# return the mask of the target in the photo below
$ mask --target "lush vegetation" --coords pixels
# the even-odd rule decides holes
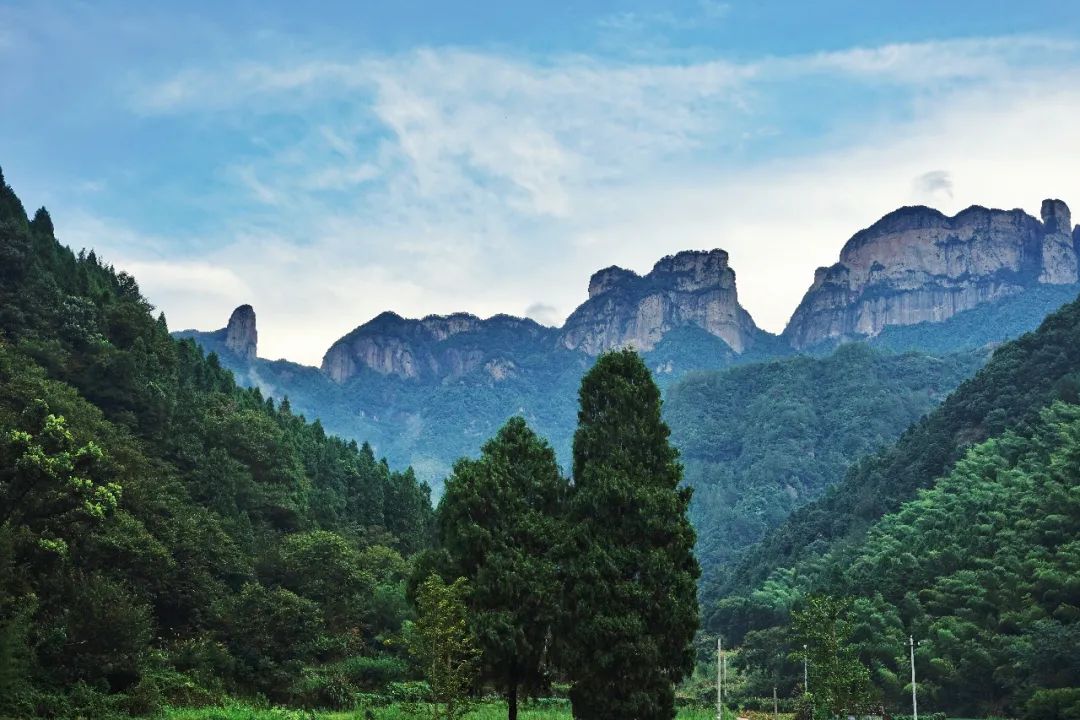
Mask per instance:
[[[860,457],[885,446],[936,405],[966,377],[970,376],[984,361],[983,353],[956,355],[940,359],[917,353],[893,354],[850,343],[826,358],[801,357],[688,376],[669,389],[664,411],[686,468],[686,481],[695,491],[690,517],[699,534],[697,553],[704,571],[702,602],[707,606],[739,553],[783,521],[793,510],[820,496],[828,487],[843,478],[846,469]]]
[[[565,502],[569,487],[561,474],[551,447],[528,428],[523,418],[512,418],[483,449],[480,458],[459,460],[438,508],[439,563],[444,575],[470,578],[474,631],[483,649],[482,679],[507,695],[509,720],[517,718],[519,690],[534,696],[547,690],[552,678],[552,641],[560,622],[563,604],[560,547],[563,541]]]
[[[984,368],[960,386],[934,411],[908,429],[895,444],[859,461],[823,497],[797,510],[781,525],[743,555],[720,591],[722,596],[746,594],[779,568],[789,567],[801,559],[821,556],[832,545],[857,539],[876,521],[948,472],[969,446],[1012,429],[1023,431],[1038,419],[1040,411],[1056,399],[1075,403],[1080,397],[1080,301],[1069,304],[1047,318],[1039,329],[999,348]]]
[[[801,679],[790,654],[798,642],[790,626],[814,593],[847,601],[848,615],[840,619],[852,630],[849,648],[857,654],[881,700],[898,705],[908,694],[904,644],[909,633],[922,641],[915,653],[925,699],[936,707],[965,712],[1026,712],[1033,718],[1055,706],[1065,718],[1080,681],[1077,540],[1080,535],[1077,446],[1080,363],[1080,301],[1050,316],[1039,330],[999,349],[985,368],[889,448],[858,463],[824,498],[799,511],[745,556],[711,617],[715,627],[743,645],[742,662],[752,675],[747,694],[763,694],[776,682],[791,693]]]
[[[694,669],[692,641],[698,625],[696,586],[698,567],[692,552],[695,538],[687,517],[691,490],[682,486],[682,472],[660,414],[660,391],[640,357],[630,350],[603,354],[581,382],[579,425],[575,435],[573,485],[561,477],[552,449],[519,418],[511,419],[483,449],[479,459],[458,461],[437,511],[439,545],[418,566],[418,573],[431,572],[468,581],[470,590],[464,600],[480,652],[479,682],[506,694],[510,719],[517,718],[519,694],[534,696],[549,691],[554,680],[568,681],[575,717],[602,719],[624,717],[669,719],[675,715],[675,686]]]
[[[675,686],[692,668],[691,640],[697,627],[695,539],[686,516],[690,496],[660,415],[660,392],[640,357],[628,351],[602,356],[582,382],[573,485],[563,478],[551,447],[518,418],[510,420],[476,459],[457,462],[435,524],[427,486],[375,459],[370,446],[341,441],[254,389],[240,388],[215,355],[206,356],[192,340],[174,340],[130,277],[100,262],[93,253],[75,254],[58,243],[44,209],[29,220],[10,188],[0,183],[0,615],[0,715],[64,718],[149,714],[167,706],[227,706],[230,696],[302,708],[421,707],[449,720],[460,717],[485,688],[506,692],[514,716],[519,692],[533,697],[557,679],[568,683],[578,717],[675,717]]]
[[[405,675],[408,665],[397,637],[411,612],[404,596],[409,556],[430,544],[432,518],[428,490],[409,472],[393,472],[366,447],[339,440],[256,391],[235,386],[231,374],[192,343],[171,339],[163,316],[153,317],[133,278],[100,262],[93,253],[76,255],[56,242],[48,213],[41,209],[29,220],[14,193],[0,179],[0,705],[0,714],[103,717],[115,712],[149,713],[162,703],[206,703],[233,692],[303,705],[353,704],[352,694]]]
[[[692,492],[682,485],[682,470],[669,439],[670,430],[661,419],[660,392],[639,356],[630,350],[603,354],[582,381],[578,429],[574,439],[573,487],[568,503],[565,558],[563,644],[564,665],[575,683],[571,691],[575,717],[587,720],[630,717],[669,720],[674,716],[674,686],[691,672],[693,663],[691,643],[699,623],[696,589],[699,567],[692,553],[695,537],[686,515]]]
[[[794,633],[779,632],[784,622],[746,634],[743,658],[765,678],[782,671],[772,659],[796,650],[810,637],[810,647],[823,649],[811,657],[811,687],[816,698],[829,683],[815,678],[837,670],[831,665],[842,662],[847,692],[867,694],[870,679],[886,704],[901,705],[909,698],[907,640],[910,633],[920,640],[916,653],[921,698],[927,705],[967,713],[1019,714],[1028,709],[1031,717],[1045,718],[1040,709],[1055,695],[1080,692],[1080,406],[1057,403],[1044,411],[1029,434],[1009,432],[973,447],[945,478],[874,525],[859,545],[837,547],[821,558],[775,575],[754,597],[782,619],[792,609]],[[819,638],[829,626],[843,626],[842,642],[830,648]],[[831,696],[829,706],[837,710],[855,706],[851,698]],[[843,602],[803,594],[807,591],[845,598]]]

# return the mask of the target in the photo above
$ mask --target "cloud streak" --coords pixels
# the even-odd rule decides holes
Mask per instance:
[[[216,177],[236,194],[204,203],[222,221],[209,251],[196,258],[107,239],[130,268],[143,263],[144,286],[177,326],[221,327],[235,299],[256,305],[264,354],[315,363],[334,339],[387,307],[409,315],[466,310],[483,315],[521,310],[543,322],[557,323],[583,299],[590,272],[614,262],[645,271],[663,254],[687,248],[725,247],[731,254],[743,302],[763,326],[778,331],[811,280],[814,266],[831,263],[848,236],[900,204],[934,201],[949,212],[969,203],[1036,206],[1044,195],[1068,195],[1074,173],[1069,157],[1080,152],[1069,118],[1080,112],[1080,96],[1059,79],[1078,67],[1076,45],[1034,36],[901,44],[735,62],[721,58],[681,63],[613,61],[584,56],[528,57],[445,47],[354,58],[301,56],[194,68],[143,82],[130,107],[149,123],[189,119],[249,136],[251,147],[220,157]],[[231,275],[207,274],[206,301],[185,300],[179,281],[212,266]],[[68,235],[89,236],[91,225],[69,224]],[[810,118],[818,130],[810,134],[791,117]]]

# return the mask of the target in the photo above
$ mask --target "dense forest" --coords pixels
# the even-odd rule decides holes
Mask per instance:
[[[407,472],[393,472],[366,447],[327,436],[319,426],[234,383],[232,375],[190,341],[171,339],[163,316],[153,317],[133,278],[98,261],[93,252],[75,255],[57,242],[45,209],[28,218],[12,189],[0,180],[0,693],[0,714],[103,717],[113,711],[148,712],[164,701],[205,702],[228,693],[255,694],[293,703],[326,703],[332,696],[405,675],[403,652],[394,640],[411,611],[405,599],[406,558],[431,542],[432,516],[428,489]]]
[[[699,536],[697,553],[703,569],[702,600],[707,605],[738,555],[799,507],[813,500],[841,478],[849,466],[859,458],[892,442],[909,426],[940,403],[948,393],[986,361],[984,352],[962,353],[939,358],[915,352],[895,354],[852,343],[823,358],[802,356],[730,369],[693,374],[669,387],[664,410],[686,470],[686,481],[695,490],[691,516]]]
[[[564,477],[552,448],[519,417],[506,422],[475,459],[456,462],[437,512],[431,506],[430,489],[409,470],[394,471],[367,446],[338,439],[254,389],[240,387],[215,354],[206,355],[191,339],[174,339],[131,277],[87,253],[76,254],[59,244],[45,209],[28,218],[15,194],[0,182],[0,717],[93,718],[153,715],[175,706],[214,706],[238,697],[260,704],[347,709],[426,704],[437,717],[455,720],[487,689],[505,694],[514,720],[519,696],[532,697],[564,682],[577,718],[674,717],[676,685],[692,672],[698,618],[695,537],[687,516],[690,499],[661,411],[660,390],[640,356],[630,350],[603,354],[581,380],[572,481]]]
[[[1034,718],[1075,717],[1080,685],[1078,547],[1080,507],[1077,503],[1077,404],[1080,375],[1080,302],[1074,302],[1049,317],[1038,330],[1000,348],[976,376],[959,387],[941,406],[906,432],[894,445],[857,463],[841,483],[801,510],[744,555],[722,589],[722,599],[706,611],[707,625],[744,647],[739,660],[752,677],[746,692],[764,694],[775,682],[792,689],[802,680],[790,652],[796,648],[791,626],[814,598],[838,598],[845,646],[854,650],[876,698],[894,704],[909,691],[904,643],[909,634],[920,640],[915,659],[923,669],[922,687],[933,706],[957,712],[1025,713]]]

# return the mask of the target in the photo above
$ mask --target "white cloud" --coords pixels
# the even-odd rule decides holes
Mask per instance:
[[[683,64],[619,63],[583,57],[532,59],[450,49],[429,49],[397,56],[192,69],[152,86],[137,98],[137,110],[153,114],[205,113],[257,133],[277,116],[289,116],[301,129],[285,143],[268,143],[265,153],[222,158],[221,173],[254,202],[255,210],[232,206],[222,212],[221,247],[192,265],[169,265],[167,244],[154,241],[137,253],[117,234],[126,258],[166,262],[146,267],[145,287],[177,326],[221,327],[236,303],[251,302],[259,314],[261,354],[316,363],[332,340],[387,308],[412,316],[463,310],[485,315],[519,309],[544,323],[557,324],[584,299],[589,274],[614,262],[644,272],[661,256],[681,249],[724,247],[738,273],[740,296],[760,325],[779,331],[811,281],[814,267],[833,263],[849,235],[901,204],[926,202],[951,212],[973,203],[1037,210],[1043,196],[1071,197],[1080,142],[1072,121],[1080,112],[1080,91],[1061,81],[1077,68],[1074,45],[1023,37],[895,45],[737,63],[720,60]],[[854,85],[896,88],[891,102],[836,108],[822,136],[801,142],[785,119],[798,92],[815,81],[832,89]],[[208,275],[198,299],[180,295],[182,282],[169,283],[197,267],[225,268],[234,277]]]
[[[561,326],[565,318],[555,306],[541,302],[536,302],[529,305],[525,310],[524,315],[543,325],[550,326]]]
[[[914,196],[922,201],[931,202],[953,198],[953,182],[949,172],[942,170],[934,170],[922,174],[915,178],[912,183]]]

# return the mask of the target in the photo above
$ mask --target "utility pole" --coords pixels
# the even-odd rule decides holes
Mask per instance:
[[[808,645],[804,644],[804,694],[808,694],[810,691],[808,681]]]
[[[918,720],[917,699],[915,668],[914,645],[913,635],[909,635],[910,656],[911,670],[912,701],[913,715],[913,720]]]
[[[722,637],[718,637],[717,642],[717,720],[723,720],[723,654]]]
[[[773,692],[774,708],[774,720],[778,720],[778,703],[777,688],[774,684]]]

